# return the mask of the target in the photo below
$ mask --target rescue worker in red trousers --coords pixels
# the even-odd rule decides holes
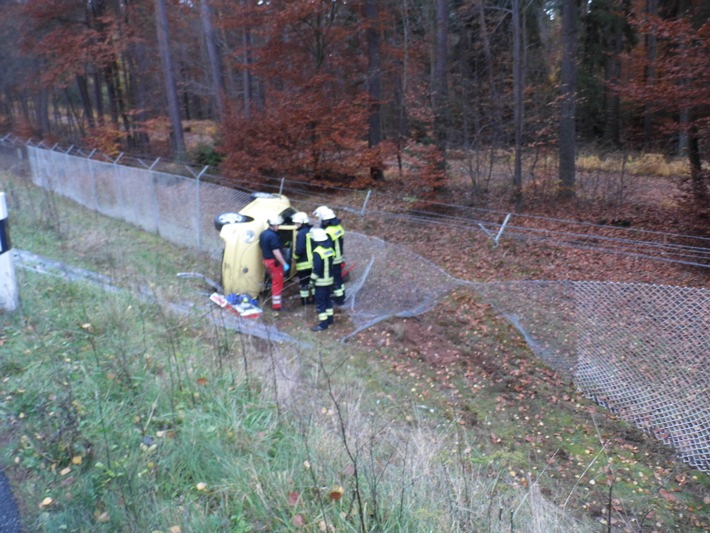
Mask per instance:
[[[334,313],[331,293],[333,288],[333,267],[334,253],[331,242],[326,231],[320,228],[313,228],[311,231],[311,237],[314,243],[313,258],[313,266],[311,276],[311,283],[314,288],[316,310],[318,314],[319,323],[311,328],[312,331],[322,331],[327,329],[333,322],[333,317]]]
[[[282,310],[282,295],[284,284],[284,274],[290,270],[290,264],[285,260],[281,240],[278,233],[279,226],[283,223],[283,217],[277,216],[268,218],[268,228],[261,233],[259,237],[259,242],[263,257],[264,264],[271,278],[272,284],[271,290],[272,296],[272,310],[277,311]]]
[[[334,279],[333,290],[333,302],[338,305],[344,305],[345,301],[345,288],[343,280],[342,269],[344,261],[344,239],[345,231],[340,221],[333,210],[326,206],[320,206],[312,213],[319,219],[321,228],[325,230],[333,243],[333,249],[335,254],[333,264],[333,275]]]
[[[313,303],[313,294],[310,288],[310,278],[312,269],[313,253],[313,244],[310,232],[312,227],[308,215],[304,212],[297,212],[291,217],[294,224],[297,224],[297,233],[294,253],[295,265],[299,282],[301,304],[304,306],[309,303]]]

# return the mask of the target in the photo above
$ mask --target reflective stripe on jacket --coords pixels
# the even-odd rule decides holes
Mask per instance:
[[[311,278],[315,286],[329,286],[333,285],[334,281],[332,270],[334,256],[334,252],[332,248],[326,248],[320,245],[318,245],[313,251],[313,268]]]
[[[340,224],[325,227],[325,230],[333,242],[333,249],[335,254],[333,264],[339,264],[343,263],[344,243],[344,238],[345,232],[343,226]]]

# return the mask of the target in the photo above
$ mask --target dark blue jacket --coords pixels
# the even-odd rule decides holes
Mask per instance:
[[[264,260],[265,259],[275,259],[273,251],[281,248],[281,241],[278,233],[270,228],[268,228],[262,232],[259,237],[259,241]]]

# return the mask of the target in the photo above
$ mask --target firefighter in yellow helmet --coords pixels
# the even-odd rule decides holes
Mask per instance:
[[[332,300],[334,260],[334,253],[329,236],[326,231],[320,228],[313,228],[311,231],[311,237],[315,247],[313,251],[313,266],[311,274],[311,283],[314,289],[316,310],[318,314],[319,323],[310,329],[313,331],[322,331],[327,329],[333,322],[333,317],[334,313]]]
[[[325,230],[333,244],[334,257],[333,264],[333,275],[334,279],[333,290],[333,302],[338,305],[344,305],[345,301],[345,288],[343,280],[342,268],[344,263],[344,239],[345,231],[340,220],[332,209],[326,206],[320,206],[312,213],[319,219],[321,228]]]

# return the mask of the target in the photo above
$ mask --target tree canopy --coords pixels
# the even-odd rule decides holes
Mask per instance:
[[[601,0],[556,2],[503,0],[269,0],[139,0],[131,2],[116,0],[1,0],[0,5],[0,128],[24,136],[82,144],[108,152],[121,150],[180,158],[183,123],[193,120],[213,121],[217,133],[214,147],[224,175],[277,175],[358,188],[382,179],[385,169],[406,177],[407,186],[422,191],[435,191],[445,183],[447,154],[462,150],[483,153],[514,149],[516,158],[542,147],[560,151],[560,193],[574,193],[574,147],[581,142],[614,147],[649,148],[688,156],[692,170],[691,194],[705,201],[708,177],[702,165],[709,145],[710,83],[710,44],[707,3],[700,0]],[[169,124],[169,144],[155,136],[155,124]],[[517,195],[522,183],[518,160],[513,180]]]

